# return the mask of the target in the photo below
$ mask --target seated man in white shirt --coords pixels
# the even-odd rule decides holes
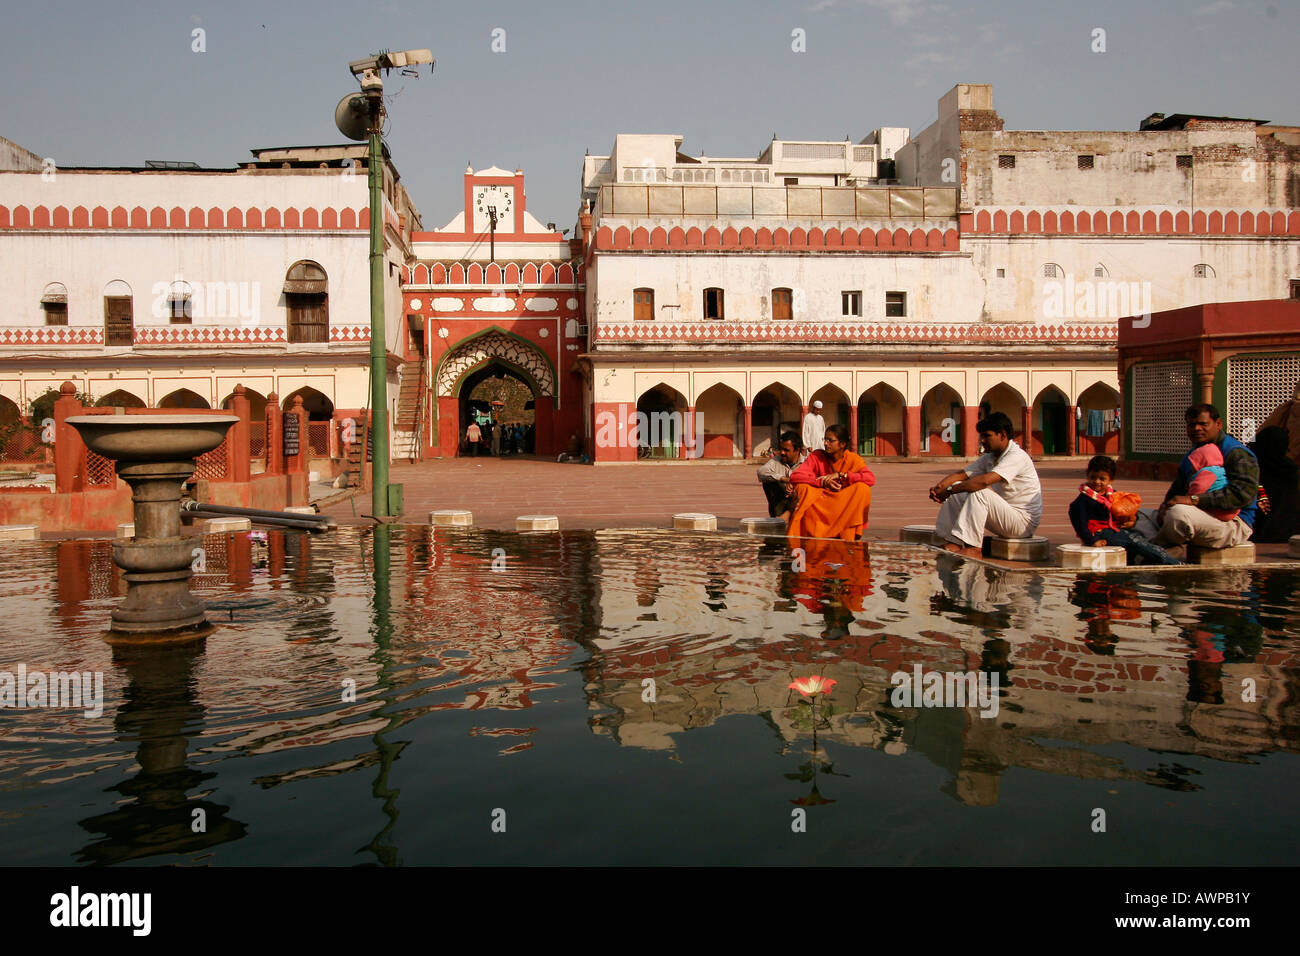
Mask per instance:
[[[928,491],[931,500],[942,503],[936,524],[936,534],[944,540],[946,550],[979,557],[985,533],[1007,538],[1026,538],[1032,535],[1041,520],[1042,508],[1041,485],[1034,465],[1028,454],[1013,440],[1014,430],[1010,417],[997,411],[977,424],[980,441],[986,452],[969,467],[946,476]]]
[[[794,491],[789,479],[791,472],[800,465],[807,456],[808,450],[803,447],[799,433],[788,431],[781,434],[776,454],[758,469],[758,477],[767,498],[770,517],[780,517],[788,519],[796,504]]]

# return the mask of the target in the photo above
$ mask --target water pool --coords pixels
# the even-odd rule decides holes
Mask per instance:
[[[206,569],[194,580],[218,629],[199,646],[168,650],[115,649],[102,640],[110,608],[124,590],[105,540],[7,544],[0,586],[0,670],[103,672],[103,716],[50,707],[0,710],[0,864],[874,864],[1251,865],[1292,863],[1298,828],[1290,804],[1300,788],[1300,571],[1262,569],[1081,576],[1004,572],[916,547],[812,542],[794,556],[781,542],[731,535],[617,531],[516,534],[406,527],[312,537],[292,532],[207,537]],[[891,677],[921,670],[998,677],[996,717],[967,706],[895,706]],[[813,709],[788,684],[810,674],[837,681]]]

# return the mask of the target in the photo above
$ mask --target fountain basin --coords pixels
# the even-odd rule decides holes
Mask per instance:
[[[144,542],[134,539],[121,539],[113,542],[113,561],[121,568],[129,572],[146,573],[181,570],[190,567],[194,559],[193,550],[202,546],[201,536],[190,535],[181,537],[156,539]]]
[[[220,445],[230,427],[240,420],[236,415],[85,415],[68,417],[66,422],[76,428],[86,445],[96,453],[120,462],[148,462],[173,461],[196,458]]]

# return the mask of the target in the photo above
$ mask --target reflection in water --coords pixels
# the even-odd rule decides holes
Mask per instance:
[[[894,545],[776,539],[606,531],[532,535],[384,526],[313,539],[296,531],[207,537],[207,569],[194,579],[219,627],[202,647],[150,656],[111,651],[101,637],[118,585],[107,542],[66,542],[14,550],[14,572],[0,581],[0,670],[27,665],[105,671],[108,695],[102,723],[51,711],[6,711],[0,747],[0,862],[378,862],[468,861],[527,845],[528,836],[477,844],[491,808],[510,802],[550,852],[592,853],[630,841],[657,860],[666,826],[689,827],[660,794],[717,792],[728,814],[692,834],[697,847],[740,827],[759,832],[791,805],[822,805],[817,824],[904,833],[944,863],[953,843],[945,820],[971,806],[1009,810],[1021,831],[1057,832],[1054,814],[1107,787],[1137,808],[1141,793],[1186,797],[1177,826],[1207,825],[1242,791],[1266,807],[1285,807],[1290,792],[1277,768],[1300,751],[1300,625],[1294,617],[1296,571],[1173,572],[1073,576],[1002,572],[958,557]],[[890,675],[919,665],[927,672],[998,674],[999,715],[981,719],[976,709],[892,706]],[[787,686],[810,673],[838,681],[813,714]],[[64,829],[95,834],[88,846],[46,850]],[[192,829],[192,810],[205,811],[207,832]]]
[[[226,817],[230,807],[206,798],[192,799],[187,794],[216,775],[191,768],[186,762],[189,739],[202,733],[204,709],[198,702],[195,670],[203,655],[202,641],[174,647],[115,647],[112,662],[128,679],[113,721],[117,739],[124,747],[134,747],[140,771],[107,789],[130,799],[110,811],[79,820],[80,826],[100,838],[86,845],[76,856],[78,862],[109,864],[167,854],[191,853],[243,837],[246,824]]]

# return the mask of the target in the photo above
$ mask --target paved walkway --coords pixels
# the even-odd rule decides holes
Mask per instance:
[[[472,510],[476,528],[513,530],[516,516],[536,513],[557,515],[562,529],[671,527],[673,513],[694,511],[716,514],[721,530],[734,529],[742,518],[766,516],[766,503],[753,464],[708,461],[591,466],[513,457],[444,459],[392,466],[390,481],[404,484],[406,523],[427,523],[430,510],[451,508]],[[894,541],[905,524],[933,524],[939,507],[927,499],[927,490],[943,476],[961,467],[961,461],[869,462],[876,476],[868,538]],[[1044,517],[1038,532],[1058,544],[1075,540],[1066,514],[1082,480],[1087,458],[1037,462],[1044,489]],[[352,500],[328,505],[322,510],[342,523],[372,523],[352,515],[370,512],[369,492],[362,492]],[[1163,498],[1167,483],[1134,480],[1120,482],[1118,487],[1141,494],[1144,505],[1156,506]]]

